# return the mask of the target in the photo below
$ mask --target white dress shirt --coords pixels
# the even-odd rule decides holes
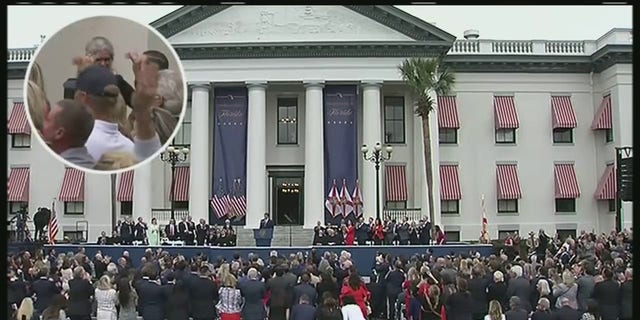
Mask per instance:
[[[356,304],[350,304],[342,307],[341,309],[343,317],[343,320],[366,320],[366,319],[363,314],[362,309]]]
[[[104,153],[109,152],[128,152],[135,156],[138,161],[142,161],[148,158],[161,148],[160,138],[157,134],[151,139],[147,140],[143,140],[135,138],[133,142],[118,130],[118,124],[95,119],[93,129],[86,143],[87,150],[92,157],[98,162]]]

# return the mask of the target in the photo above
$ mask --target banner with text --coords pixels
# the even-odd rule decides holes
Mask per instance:
[[[351,195],[355,189],[358,174],[357,169],[359,150],[357,139],[358,86],[354,85],[327,85],[324,89],[324,120],[324,151],[325,223],[338,224],[344,219],[355,219],[354,206]]]
[[[246,161],[247,139],[248,101],[247,89],[243,87],[219,87],[214,89],[214,136],[212,194],[210,202],[209,224],[223,224],[226,219],[230,219],[233,225],[245,225],[246,205]]]

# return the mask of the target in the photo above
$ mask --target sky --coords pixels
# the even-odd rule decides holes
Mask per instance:
[[[603,6],[397,6],[401,9],[423,20],[433,24],[458,38],[463,38],[463,31],[470,29],[479,30],[480,38],[507,40],[595,40],[613,28],[632,28],[632,6],[613,5]],[[99,15],[115,15],[147,24],[179,8],[181,6],[126,6],[126,10],[121,6],[61,6],[8,6],[7,35],[9,48],[25,48],[32,47],[40,43],[41,35],[50,36],[72,22],[87,17]]]

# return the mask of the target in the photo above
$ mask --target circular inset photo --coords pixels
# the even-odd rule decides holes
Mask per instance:
[[[168,41],[154,29],[134,21],[114,16],[97,16],[77,21],[61,29],[38,48],[28,68],[24,89],[28,119],[34,133],[55,157],[67,165],[92,173],[116,173],[131,170],[157,156],[170,144],[179,127],[185,112],[187,86],[183,69],[178,56]]]

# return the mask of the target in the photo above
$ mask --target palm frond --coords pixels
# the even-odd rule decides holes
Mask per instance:
[[[443,62],[444,55],[438,57],[429,59],[425,58],[410,58],[405,60],[398,68],[402,78],[409,86],[417,97],[415,104],[416,108],[415,113],[421,117],[427,117],[433,109],[434,102],[430,95],[431,90],[438,95],[445,95],[450,93],[455,82],[455,75]]]

